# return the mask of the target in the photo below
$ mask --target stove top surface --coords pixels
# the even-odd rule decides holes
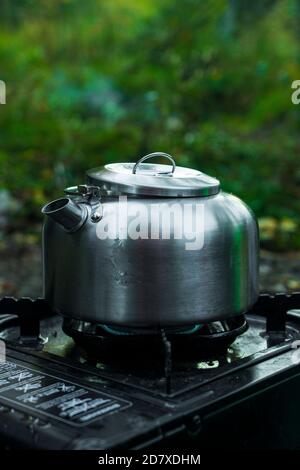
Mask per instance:
[[[229,348],[208,352],[194,348],[189,338],[182,342],[181,346],[182,350],[173,349],[171,373],[171,390],[167,393],[164,358],[164,351],[158,351],[158,345],[154,343],[144,351],[140,348],[135,350],[135,356],[131,351],[127,354],[127,350],[119,349],[117,343],[113,355],[97,353],[93,349],[92,354],[84,348],[76,345],[73,339],[65,334],[62,329],[62,320],[59,316],[46,320],[41,324],[41,334],[46,340],[42,353],[38,354],[52,359],[61,358],[79,365],[84,365],[96,371],[98,375],[119,383],[142,390],[149,395],[165,397],[177,395],[204,384],[220,376],[243,366],[246,362],[251,363],[262,360],[270,356],[276,356],[282,350],[289,346],[290,342],[300,337],[300,327],[293,323],[288,324],[285,333],[266,333],[266,318],[249,315],[247,319],[248,327],[247,331],[237,338]]]
[[[227,347],[202,349],[200,342],[193,341],[192,336],[181,337],[178,344],[164,331],[160,343],[143,340],[128,348],[130,338],[122,338],[120,343],[111,341],[108,350],[94,346],[87,348],[85,343],[77,342],[63,331],[63,319],[58,316],[40,316],[38,329],[29,331],[28,322],[35,326],[33,309],[27,317],[24,328],[19,308],[19,318],[4,315],[0,325],[0,339],[5,341],[7,349],[7,362],[0,366],[0,411],[15,410],[37,420],[38,436],[37,447],[43,447],[42,434],[39,419],[44,422],[44,432],[48,434],[47,446],[54,448],[69,446],[73,448],[111,448],[124,445],[139,446],[142,439],[144,443],[157,439],[158,435],[180,432],[181,427],[195,426],[195,417],[201,417],[201,412],[210,413],[222,403],[232,399],[236,400],[248,390],[265,389],[281,379],[287,373],[294,375],[299,373],[299,364],[295,358],[297,342],[300,338],[300,318],[298,310],[287,315],[287,311],[300,306],[300,296],[262,296],[259,302],[246,317],[248,328]],[[54,429],[57,440],[49,441],[49,432]]]

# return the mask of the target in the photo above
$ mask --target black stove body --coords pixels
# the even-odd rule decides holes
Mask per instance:
[[[2,298],[0,304],[0,447],[14,448],[107,450],[163,448],[192,450],[213,449],[300,448],[300,348],[300,309],[300,293],[290,295],[261,295],[258,302],[246,316],[210,325],[197,325],[181,330],[133,331],[63,319],[51,314],[44,300]]]

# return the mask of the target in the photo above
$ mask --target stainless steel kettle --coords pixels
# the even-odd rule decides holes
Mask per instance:
[[[87,171],[87,184],[65,189],[65,197],[49,203],[41,210],[46,216],[43,233],[44,294],[54,310],[65,316],[89,322],[130,327],[155,327],[196,324],[210,322],[242,314],[254,304],[258,296],[258,227],[253,213],[241,200],[220,190],[220,184],[218,180],[196,170],[176,166],[173,158],[168,154],[157,152],[144,157],[136,163],[115,163]],[[168,164],[143,163],[153,156],[163,156],[168,159]]]

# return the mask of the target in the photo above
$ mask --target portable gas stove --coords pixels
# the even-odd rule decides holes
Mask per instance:
[[[261,295],[256,305],[244,316],[204,325],[199,324],[178,329],[128,329],[105,325],[96,325],[76,320],[62,318],[52,313],[44,300],[3,298],[0,302],[0,338],[7,345],[0,364],[0,442],[2,447],[54,449],[141,449],[181,447],[185,449],[230,448],[238,449],[261,448],[300,448],[300,355],[297,347],[300,341],[300,292],[292,295]]]

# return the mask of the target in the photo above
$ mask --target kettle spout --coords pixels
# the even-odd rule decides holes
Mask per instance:
[[[82,226],[85,221],[87,217],[87,209],[83,205],[79,205],[69,198],[64,197],[53,201],[49,203],[42,208],[42,213],[48,216],[63,227],[69,232],[73,232],[77,230]]]

